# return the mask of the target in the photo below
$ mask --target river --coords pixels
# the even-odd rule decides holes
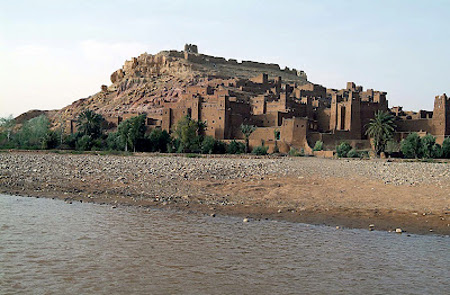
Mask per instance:
[[[0,195],[0,294],[448,294],[450,287],[450,237],[397,234],[363,230],[338,230],[330,227],[270,221],[253,221],[244,224],[240,218],[219,216],[215,218],[168,210],[121,207],[112,210],[111,206],[80,203],[68,204],[58,200]]]

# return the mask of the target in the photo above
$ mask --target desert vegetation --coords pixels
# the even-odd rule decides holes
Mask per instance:
[[[227,143],[204,134],[206,123],[197,121],[187,116],[179,120],[171,134],[164,130],[158,129],[148,130],[145,124],[146,116],[142,115],[136,116],[123,121],[119,125],[116,132],[106,132],[107,123],[101,115],[89,110],[85,110],[77,117],[77,128],[74,134],[65,134],[62,129],[51,128],[50,122],[44,114],[26,121],[21,124],[17,124],[13,117],[0,118],[0,149],[51,150],[93,151],[116,152],[151,152],[174,153],[211,154],[236,154],[251,153],[255,155],[268,155],[268,147],[262,143],[250,150],[249,137],[258,128],[252,125],[241,125],[240,129],[244,137],[244,142],[233,140]],[[387,113],[378,112],[368,125],[366,133],[372,140],[376,155],[383,153],[387,156],[411,159],[427,159],[450,158],[450,138],[446,138],[441,145],[436,142],[436,138],[431,135],[420,136],[416,133],[412,133],[400,142],[396,142],[393,138],[395,126],[392,116]],[[349,142],[342,141],[336,148],[336,156],[342,158],[369,158],[369,151],[356,150]],[[304,156],[306,151],[292,147],[288,154],[290,156]],[[323,141],[317,141],[314,146],[313,151],[321,151],[325,149]],[[274,130],[275,144],[279,136],[279,130]],[[276,144],[273,153],[280,153]]]

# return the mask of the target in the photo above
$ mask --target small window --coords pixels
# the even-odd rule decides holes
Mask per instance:
[[[212,123],[214,124],[215,122],[213,119]]]

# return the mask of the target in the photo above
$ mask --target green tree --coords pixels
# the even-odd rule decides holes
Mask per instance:
[[[16,125],[14,117],[11,115],[8,117],[0,118],[0,132],[2,138],[3,136],[5,139],[7,147],[8,146],[10,145],[11,137],[13,129],[15,126]],[[1,137],[0,139],[1,142]]]
[[[396,126],[394,122],[394,117],[388,112],[384,112],[380,110],[375,114],[375,118],[370,120],[367,126],[366,134],[373,140],[375,152],[378,155],[385,150],[386,144],[392,137],[394,133]]]
[[[50,123],[48,118],[44,114],[29,120],[24,123],[15,137],[16,139],[17,147],[24,149],[46,149],[47,147],[46,143],[48,138],[48,134],[50,131]]]
[[[252,133],[256,130],[256,127],[252,125],[246,125],[242,124],[241,127],[241,131],[244,136],[245,140],[245,145],[247,154],[249,151],[249,138]]]
[[[171,138],[168,132],[164,130],[158,129],[153,129],[150,134],[146,136],[146,140],[149,148],[149,151],[154,152],[167,152],[168,148],[168,146],[171,142]]]
[[[117,132],[110,132],[107,137],[106,142],[108,149],[112,151],[115,150],[119,151],[124,150],[124,148],[123,144],[120,139],[120,137]]]
[[[450,157],[450,137],[448,137],[444,139],[441,150],[442,150],[442,157],[445,158],[449,159]]]
[[[407,139],[402,140],[401,145],[401,151],[406,158],[418,158],[422,156],[421,153],[421,139],[417,133],[411,133],[405,138]]]
[[[77,121],[77,132],[79,137],[87,135],[94,139],[98,138],[102,135],[103,129],[104,119],[102,115],[98,114],[91,110],[86,110],[79,114]]]
[[[436,151],[433,151],[437,148],[434,148],[434,147],[436,143],[436,138],[430,134],[428,134],[421,138],[420,143],[420,154],[421,154],[423,158],[432,158]]]
[[[118,134],[121,140],[125,147],[125,151],[128,151],[128,148],[132,148],[135,153],[137,150],[141,150],[143,141],[145,134],[146,128],[145,124],[146,116],[145,114],[130,118],[120,123],[118,127]]]
[[[192,119],[188,116],[185,116],[177,122],[174,132],[176,137],[179,141],[178,152],[200,152],[201,146],[202,141],[203,143],[203,138],[204,130],[207,124]]]

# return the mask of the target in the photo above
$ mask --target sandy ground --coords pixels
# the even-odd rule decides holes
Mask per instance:
[[[243,158],[220,157],[216,158],[191,158],[150,154],[139,154],[132,156],[120,156],[87,154],[77,155],[40,152],[0,152],[0,192],[14,195],[48,197],[65,199],[67,203],[78,201],[110,204],[114,206],[130,205],[147,207],[164,207],[214,216],[218,214],[247,217],[251,221],[265,218],[334,226],[340,229],[345,227],[369,229],[370,224],[375,230],[394,231],[397,227],[408,233],[450,235],[450,163],[392,162],[384,160],[332,160],[312,158]]]

